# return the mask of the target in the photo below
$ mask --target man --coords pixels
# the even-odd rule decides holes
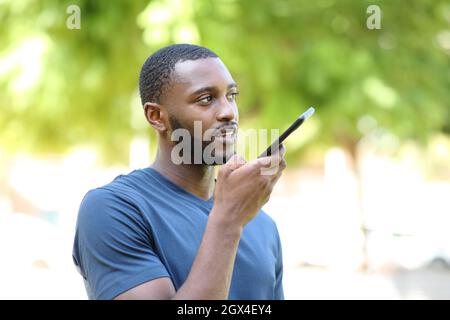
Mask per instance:
[[[273,187],[285,167],[283,146],[275,155],[248,162],[233,153],[238,123],[238,112],[235,98],[238,93],[236,84],[223,62],[211,50],[198,46],[182,44],[162,48],[146,60],[140,73],[140,93],[146,119],[157,132],[159,139],[156,159],[150,167],[119,176],[106,186],[89,191],[80,206],[73,252],[74,261],[84,279],[89,299],[283,299],[281,246],[275,223],[260,209],[268,200]],[[173,150],[176,144],[170,137],[178,129],[187,130],[193,137],[190,142],[195,146],[200,142],[200,149],[184,150],[184,154],[201,155],[201,162],[189,161],[175,164]],[[214,164],[227,161],[219,170],[216,182],[214,175]],[[195,122],[202,124],[201,136],[196,135]],[[262,170],[268,167],[275,168],[273,174],[262,174]],[[213,151],[209,153],[204,152],[211,144]]]

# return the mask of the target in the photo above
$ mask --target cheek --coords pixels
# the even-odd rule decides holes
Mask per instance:
[[[201,129],[202,135],[208,134],[209,129],[214,128],[215,128],[215,115],[213,111],[209,109],[205,109],[203,110],[196,110],[189,115],[189,121],[192,128],[201,125]]]
[[[237,121],[238,123],[239,117],[239,112],[238,107],[236,102],[234,102],[233,107],[233,109],[235,117],[235,121]]]
[[[176,129],[181,128],[188,130],[192,138],[196,140],[204,140],[205,133],[207,134],[209,133],[208,129],[212,126],[210,119],[204,112],[199,112],[196,110],[188,110],[188,112],[180,112],[171,116],[171,120],[172,128]]]

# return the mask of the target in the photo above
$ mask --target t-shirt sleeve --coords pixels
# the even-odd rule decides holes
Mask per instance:
[[[124,292],[134,287],[151,280],[163,277],[170,277],[167,271],[154,249],[154,245],[149,224],[143,217],[138,208],[125,198],[107,189],[100,188],[88,192],[83,200],[79,209],[73,254],[74,260],[85,280],[88,293],[90,299],[111,299]]]
[[[282,254],[282,250],[281,243],[279,235],[278,230],[276,230],[276,239],[277,245],[276,243],[277,251],[276,264],[275,269],[276,275],[274,291],[274,300],[284,300],[284,293],[282,281],[283,281],[283,269]]]

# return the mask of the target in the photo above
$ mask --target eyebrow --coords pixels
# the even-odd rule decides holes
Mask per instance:
[[[196,95],[204,92],[208,92],[213,91],[217,89],[217,87],[211,86],[205,86],[207,87],[203,87],[193,92],[191,95]],[[232,88],[236,88],[237,86],[237,84],[235,83],[231,83],[227,86],[227,90],[231,89]]]

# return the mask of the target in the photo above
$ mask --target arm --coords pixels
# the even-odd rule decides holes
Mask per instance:
[[[197,254],[187,279],[177,292],[169,278],[162,278],[150,281],[129,290],[119,295],[115,299],[227,299],[231,281],[236,254],[241,234],[245,225],[256,215],[264,203],[268,201],[274,185],[281,175],[281,171],[285,168],[284,155],[284,147],[280,155],[276,153],[270,157],[261,158],[247,164],[242,158],[234,157],[219,171],[214,197],[215,201],[214,206],[210,214],[204,234]],[[275,163],[278,168],[273,175],[261,175],[261,168]]]
[[[232,274],[234,262],[239,241],[242,230],[233,226],[222,219],[216,213],[216,208],[212,209],[200,247],[190,273],[184,284],[176,292],[170,278],[165,277],[146,282],[119,295],[115,299],[119,300],[138,299],[227,299]]]

